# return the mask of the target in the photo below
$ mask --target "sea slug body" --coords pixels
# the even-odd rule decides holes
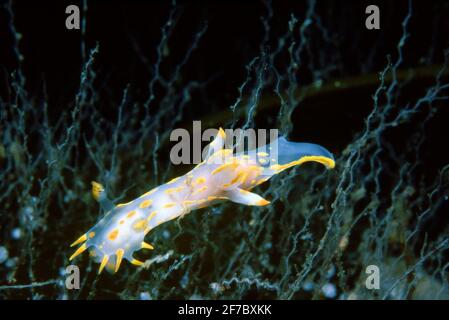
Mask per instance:
[[[189,172],[143,194],[131,202],[114,206],[107,197],[101,184],[92,181],[92,193],[94,197],[100,204],[105,213],[99,222],[74,242],[72,246],[81,245],[70,258],[71,260],[88,249],[96,261],[100,263],[99,274],[105,267],[109,270],[117,272],[124,258],[138,267],[144,264],[133,257],[134,252],[141,249],[153,249],[152,245],[144,242],[145,236],[153,229],[163,223],[185,215],[193,210],[209,206],[221,201],[229,200],[236,203],[253,206],[264,206],[271,203],[250,190],[286,169],[295,166],[311,161],[318,162],[329,168],[334,168],[335,164],[332,154],[324,148],[316,144],[289,142],[283,137],[279,137],[276,141],[257,149],[244,153],[233,154],[233,149],[225,149],[226,132],[220,128],[215,138],[209,146],[208,155],[205,160]]]

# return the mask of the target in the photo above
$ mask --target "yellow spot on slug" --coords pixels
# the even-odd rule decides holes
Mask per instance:
[[[234,184],[238,182],[243,183],[245,182],[246,178],[248,175],[248,173],[242,171],[240,172],[239,172],[235,178],[231,180],[231,184]]]
[[[108,239],[112,241],[116,239],[118,235],[119,231],[118,229],[115,229],[109,233],[108,238]]]
[[[165,208],[170,208],[177,205],[176,204],[175,202],[171,202],[166,204],[162,207]]]
[[[239,182],[243,184],[246,179],[248,174],[242,171],[241,170],[230,182],[230,183],[223,184],[223,187],[226,188],[231,186]]]
[[[169,195],[174,193],[182,191],[184,188],[183,186],[179,186],[181,187],[167,189],[165,192],[165,193]]]
[[[196,203],[198,201],[192,200],[187,200],[183,201],[183,204],[186,205],[191,205]]]
[[[241,179],[240,178],[241,173],[238,173],[231,181],[231,182],[229,183],[234,184]]]
[[[269,154],[265,152],[259,152],[256,154],[260,157],[267,157]]]
[[[250,193],[249,191],[242,189],[240,189],[239,192],[246,195]]]
[[[136,213],[136,211],[134,210],[132,211],[131,211],[127,214],[127,218],[132,218]]]
[[[157,211],[152,211],[154,212],[151,212],[147,219],[148,222],[150,222],[153,217],[157,214]]]
[[[227,200],[228,198],[229,197],[219,196],[210,196],[206,199],[210,201],[217,200]]]
[[[234,162],[232,163],[226,163],[221,165],[212,171],[212,175],[214,175],[228,168],[233,168],[235,169],[238,165],[238,163]]]
[[[196,190],[191,194],[193,195],[197,195],[195,194],[201,193],[207,190],[207,186],[204,186]]]
[[[196,180],[196,184],[201,184],[206,182],[206,181],[205,177],[200,177]]]
[[[140,206],[138,207],[143,209],[148,207],[152,205],[153,201],[154,200],[145,200],[139,205]]]
[[[95,232],[90,232],[89,234],[89,238],[93,238],[95,236]]]
[[[134,230],[138,232],[143,231],[147,228],[148,224],[146,219],[141,219],[134,223],[133,228]]]

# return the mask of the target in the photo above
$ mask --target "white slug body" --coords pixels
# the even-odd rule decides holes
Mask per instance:
[[[322,147],[314,144],[289,142],[282,137],[278,139],[273,143],[247,153],[233,154],[233,149],[224,149],[226,134],[222,128],[209,146],[208,155],[204,161],[189,172],[145,193],[136,199],[128,203],[115,206],[94,226],[76,241],[71,246],[83,243],[70,258],[70,261],[88,248],[97,261],[101,263],[99,273],[105,268],[117,271],[123,258],[136,265],[144,264],[133,258],[133,252],[142,249],[153,249],[152,245],[145,243],[144,239],[147,233],[159,225],[170,220],[183,216],[193,210],[211,205],[218,202],[228,200],[245,205],[264,206],[271,203],[258,195],[249,191],[256,186],[266,181],[272,176],[288,168],[310,161],[320,162],[329,168],[334,168],[335,164],[332,154]],[[103,194],[104,190],[100,184],[93,183],[93,196],[98,201],[108,201]]]

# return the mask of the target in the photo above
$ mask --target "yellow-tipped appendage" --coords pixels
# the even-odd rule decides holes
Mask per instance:
[[[70,247],[72,247],[83,242],[87,240],[87,235],[85,234],[83,235],[74,242],[72,243]]]
[[[74,258],[83,252],[87,249],[87,246],[85,242],[84,244],[75,251],[69,259],[69,261],[73,260]]]
[[[102,260],[99,268],[98,274],[102,274],[101,273],[106,265],[109,259],[109,256],[105,255]]]
[[[115,270],[114,272],[118,271],[122,262],[124,254],[124,249],[121,248],[116,251],[117,260],[116,258]],[[72,255],[69,259],[70,261],[82,253],[87,249],[87,244],[85,243],[77,249]],[[98,274],[101,274],[103,270],[106,266],[109,260],[109,255],[104,255],[99,267]],[[148,249],[153,250],[155,246],[145,242],[141,242],[141,249]],[[85,234],[72,244],[73,246],[87,240],[87,235]],[[131,264],[138,266],[143,266],[145,263],[136,259],[132,259]]]
[[[132,259],[131,262],[131,264],[138,266],[143,266],[144,264],[145,263],[136,259]]]
[[[117,272],[119,268],[122,261],[123,256],[124,254],[124,250],[120,248],[116,252],[117,257],[115,269],[115,272]]]
[[[141,247],[141,248],[146,249],[148,249],[153,250],[154,248],[152,245],[145,242],[142,242]]]
[[[104,191],[104,186],[99,183],[95,181],[93,181],[91,182],[92,188],[92,190],[91,190],[93,198],[97,201],[99,201],[101,195]]]
[[[226,134],[224,130],[220,127],[219,130],[218,135],[223,139],[227,138],[226,137]]]

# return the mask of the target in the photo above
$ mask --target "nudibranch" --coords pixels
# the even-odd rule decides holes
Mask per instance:
[[[250,190],[288,168],[312,161],[320,163],[330,169],[335,167],[334,158],[328,150],[316,144],[291,142],[282,137],[264,146],[245,152],[234,153],[233,148],[225,148],[226,133],[221,127],[209,146],[205,159],[189,172],[143,194],[131,202],[115,205],[108,199],[102,184],[92,182],[92,195],[100,204],[105,214],[96,225],[74,242],[71,247],[82,244],[69,259],[72,260],[87,249],[100,265],[99,274],[105,267],[109,270],[117,272],[124,258],[133,264],[141,267],[144,263],[134,258],[132,253],[141,249],[153,249],[152,245],[145,242],[144,239],[148,232],[163,223],[185,215],[192,210],[205,207],[226,200],[241,204],[253,206],[267,206],[270,202]]]

